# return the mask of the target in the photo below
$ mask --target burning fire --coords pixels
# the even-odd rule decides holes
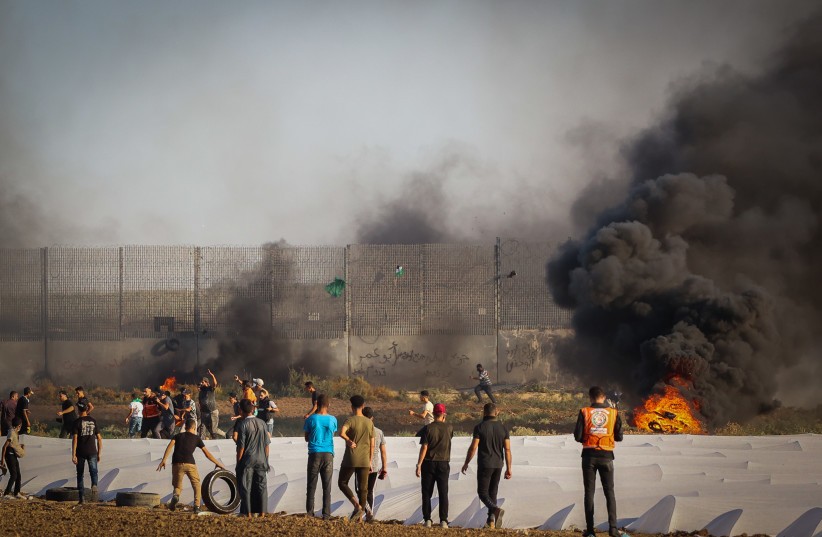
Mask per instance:
[[[171,392],[175,391],[177,387],[177,383],[176,378],[173,376],[165,379],[165,382],[160,386],[160,390],[165,391],[171,391]]]
[[[676,386],[686,386],[686,381],[678,377],[674,377],[669,382],[663,394],[654,394],[647,398],[643,405],[634,409],[633,417],[634,425],[638,428],[660,433],[701,434],[705,433],[702,423],[696,416],[699,411],[699,404],[695,401],[688,401],[682,394]]]

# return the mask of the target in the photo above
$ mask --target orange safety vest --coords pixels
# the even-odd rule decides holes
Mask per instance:
[[[581,410],[585,421],[582,444],[584,449],[591,448],[600,450],[613,451],[615,446],[614,432],[617,416],[617,410],[614,408],[600,408],[586,407]]]

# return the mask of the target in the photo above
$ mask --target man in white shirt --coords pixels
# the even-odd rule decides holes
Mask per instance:
[[[433,403],[430,400],[430,395],[427,390],[423,390],[420,392],[419,399],[423,405],[420,412],[416,412],[412,409],[409,410],[409,414],[424,420],[424,425],[416,434],[417,437],[421,437],[423,431],[426,426],[434,421],[433,411],[434,407]]]
[[[125,423],[129,426],[128,434],[129,438],[133,438],[139,434],[142,426],[143,413],[143,406],[139,394],[133,393],[132,400],[129,406],[129,412],[125,419]]]

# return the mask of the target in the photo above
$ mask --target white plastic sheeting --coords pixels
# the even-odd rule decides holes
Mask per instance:
[[[631,531],[652,533],[706,528],[716,535],[765,533],[785,537],[822,537],[822,435],[761,437],[669,436],[629,436],[617,446],[615,466],[619,522]],[[505,527],[519,528],[565,529],[584,526],[579,445],[567,436],[513,437],[514,478],[501,483],[499,497],[506,511]],[[170,468],[160,473],[154,471],[168,442],[144,439],[140,440],[106,440],[99,475],[101,500],[113,499],[118,491],[160,492],[165,502],[171,497]],[[403,519],[408,525],[421,522],[419,482],[414,473],[418,450],[417,438],[388,437],[389,473],[385,481],[377,481],[375,500],[377,519]],[[269,511],[304,512],[305,501],[307,449],[302,438],[276,438],[272,441],[268,481]],[[43,495],[47,488],[76,485],[68,440],[26,436],[26,456],[21,462],[25,492]],[[467,476],[459,473],[470,438],[462,437],[453,439],[449,518],[454,526],[479,527],[485,522],[485,510],[475,494],[475,460]],[[235,447],[230,440],[206,441],[206,447],[230,469],[234,466]],[[335,470],[332,498],[334,515],[347,515],[351,507],[337,488]],[[598,487],[596,498],[596,524],[607,527],[604,499]],[[197,458],[202,476],[212,467],[198,450]],[[344,444],[336,438],[336,458],[338,465]],[[182,502],[193,500],[190,488],[183,489]],[[315,506],[321,508],[321,495],[318,489]],[[434,517],[436,522],[438,499],[434,498]]]

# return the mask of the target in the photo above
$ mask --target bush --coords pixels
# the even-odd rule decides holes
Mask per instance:
[[[277,394],[281,397],[300,397],[305,395],[305,381],[312,381],[318,393],[323,393],[332,398],[347,399],[354,395],[360,394],[368,400],[391,400],[399,398],[399,392],[383,386],[374,386],[361,377],[355,376],[350,377],[344,376],[326,378],[309,375],[302,370],[289,369],[289,381],[280,387]]]

